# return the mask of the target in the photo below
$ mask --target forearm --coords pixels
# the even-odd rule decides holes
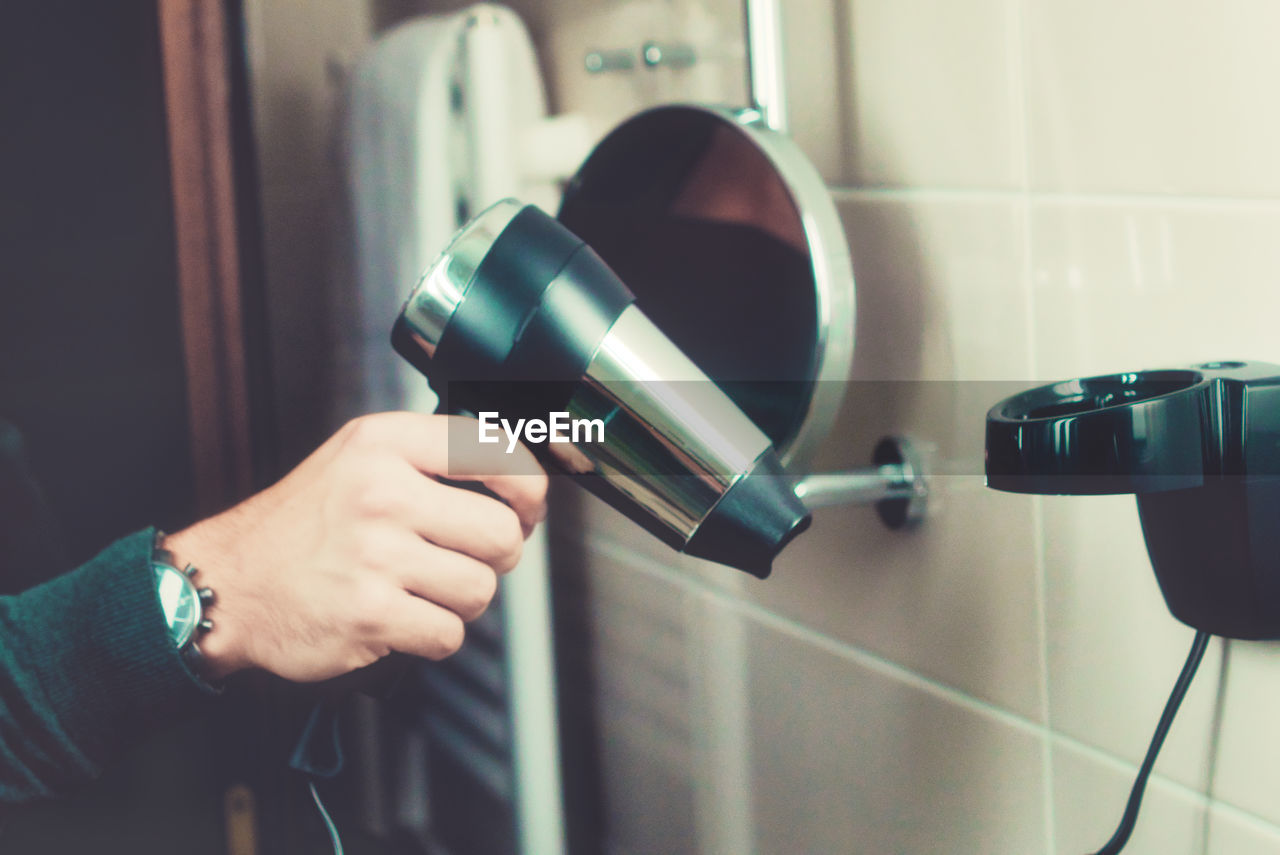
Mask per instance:
[[[76,783],[96,776],[118,748],[198,707],[212,693],[188,672],[168,635],[156,598],[150,562],[153,533],[147,530],[121,540],[78,569],[18,595],[0,598],[0,801],[22,801],[55,794]]]

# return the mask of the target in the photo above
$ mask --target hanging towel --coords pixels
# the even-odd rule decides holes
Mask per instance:
[[[436,400],[423,378],[394,353],[389,345],[389,327],[423,271],[465,221],[496,200],[510,195],[545,207],[555,205],[558,189],[549,177],[524,177],[522,143],[546,116],[546,100],[532,42],[521,20],[511,9],[481,3],[458,13],[410,20],[383,34],[353,69],[346,123],[348,191],[353,216],[355,286],[339,308],[339,351],[355,362],[340,373],[347,388],[338,391],[348,415],[386,409],[434,410]]]

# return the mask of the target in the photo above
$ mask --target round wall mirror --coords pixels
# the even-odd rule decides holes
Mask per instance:
[[[756,112],[680,105],[654,108],[627,120],[602,140],[567,187],[558,219],[595,249],[636,295],[637,305],[771,437],[784,461],[793,464],[809,458],[832,423],[843,396],[853,351],[855,282],[843,229],[824,182],[790,138],[766,127]]]

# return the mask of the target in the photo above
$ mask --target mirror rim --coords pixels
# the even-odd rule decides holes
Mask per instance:
[[[696,111],[733,127],[766,158],[786,186],[800,221],[808,245],[815,292],[816,320],[815,362],[813,390],[797,431],[784,445],[776,448],[781,461],[791,467],[809,462],[832,427],[844,400],[853,360],[856,325],[856,284],[845,230],[825,181],[791,136],[770,127],[760,111],[693,103],[669,103],[643,109],[618,123],[599,139],[581,166],[591,161],[603,140],[651,115],[670,110]],[[582,167],[569,186],[577,182]]]

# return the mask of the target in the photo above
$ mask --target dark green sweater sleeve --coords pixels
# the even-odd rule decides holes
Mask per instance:
[[[154,531],[150,529],[119,540],[86,564],[66,574],[12,597],[0,597],[0,801],[15,802],[54,795],[98,774],[115,753],[152,730],[194,711],[215,692],[189,672],[169,638],[156,593],[150,562]]]

